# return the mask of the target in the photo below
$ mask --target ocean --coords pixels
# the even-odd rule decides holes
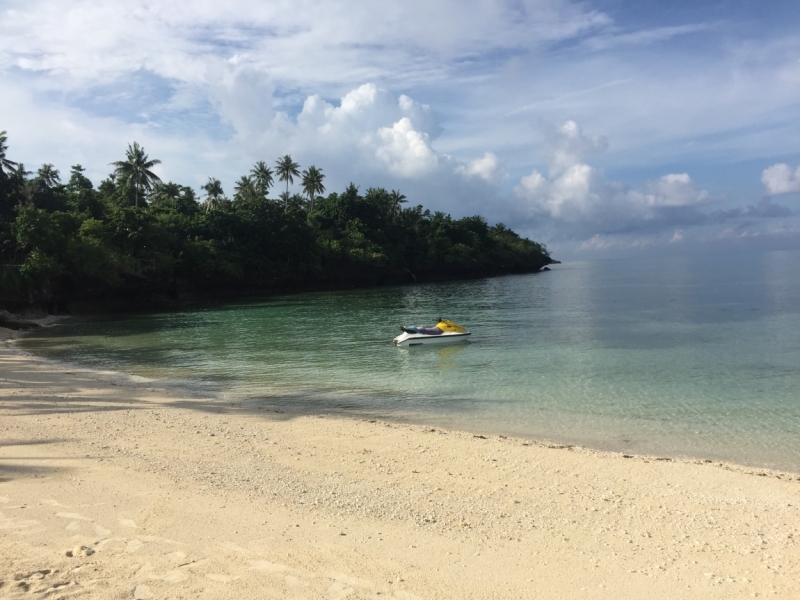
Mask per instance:
[[[634,454],[692,457],[800,472],[800,253],[787,251],[745,255],[680,256],[563,263],[548,272],[475,280],[293,295],[198,307],[180,312],[77,319],[32,333],[20,340],[21,348],[51,359],[144,377],[203,396],[207,402],[235,401],[246,407],[262,404],[291,413],[338,414],[421,423],[488,434],[523,436]],[[438,317],[449,318],[471,329],[471,343],[453,346],[397,348],[390,343],[401,325],[433,325]],[[253,411],[253,418],[264,418],[265,413]]]

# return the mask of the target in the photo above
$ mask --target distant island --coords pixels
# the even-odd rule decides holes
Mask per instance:
[[[80,164],[72,167],[66,184],[52,164],[44,164],[34,173],[7,157],[7,135],[0,133],[0,308],[11,311],[38,310],[51,313],[125,310],[178,305],[192,299],[454,279],[465,279],[512,273],[536,272],[553,261],[544,245],[523,238],[501,223],[491,226],[480,216],[453,219],[450,215],[426,210],[420,205],[406,208],[407,198],[399,191],[373,187],[362,192],[352,182],[344,191],[323,196],[325,174],[313,165],[303,170],[286,154],[271,167],[261,160],[239,179],[229,200],[219,180],[210,177],[199,197],[191,187],[160,180],[152,170],[160,161],[150,158],[138,143],[129,144],[124,160],[111,163],[112,173],[95,188]],[[295,179],[302,185],[303,195],[288,192]],[[275,183],[283,190],[275,199],[268,194]]]

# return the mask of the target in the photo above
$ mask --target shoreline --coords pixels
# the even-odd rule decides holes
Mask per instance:
[[[447,418],[440,419],[421,417],[416,419],[412,413],[403,416],[382,414],[378,409],[363,409],[356,413],[353,409],[309,407],[283,402],[287,397],[302,397],[315,392],[273,390],[274,393],[257,398],[225,398],[223,392],[210,391],[202,392],[191,385],[189,381],[155,379],[119,371],[103,370],[57,359],[50,359],[19,347],[15,342],[28,334],[29,330],[11,330],[0,326],[0,343],[6,344],[9,349],[31,360],[55,367],[106,379],[118,385],[161,389],[184,398],[202,398],[206,400],[241,407],[247,405],[296,417],[323,414],[327,417],[354,420],[374,419],[402,425],[441,428],[471,434],[522,440],[529,443],[551,447],[566,447],[648,461],[656,460],[695,463],[709,463],[731,470],[738,470],[749,473],[774,473],[790,478],[795,475],[800,479],[800,468],[795,469],[768,465],[754,461],[750,464],[715,454],[703,455],[671,450],[642,451],[628,446],[578,437],[541,435],[506,431],[495,427],[481,428],[447,423]],[[46,328],[73,318],[68,316],[49,316],[41,318],[30,318],[28,322],[36,322],[39,327]],[[341,394],[341,398],[346,398],[348,394]]]
[[[640,457],[500,436],[485,436],[421,425],[270,412],[256,407],[184,397],[173,392],[44,363],[12,351],[4,340],[0,347],[0,598],[15,598],[25,591],[94,598],[261,598],[265,597],[374,598],[750,598],[757,594],[789,599],[800,594],[800,513],[800,479],[796,474],[691,460]]]

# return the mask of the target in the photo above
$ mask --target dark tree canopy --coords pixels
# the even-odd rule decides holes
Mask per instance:
[[[80,164],[72,166],[66,184],[52,164],[44,164],[34,174],[7,157],[8,141],[3,131],[0,135],[0,307],[13,310],[33,306],[55,311],[108,308],[141,308],[209,294],[247,294],[485,276],[504,273],[536,271],[552,261],[544,245],[522,238],[502,224],[491,226],[480,215],[458,219],[417,206],[402,208],[407,198],[398,190],[370,188],[362,193],[355,184],[325,196],[322,169],[311,165],[300,174],[299,165],[287,155],[278,160],[274,175],[287,186],[278,199],[268,197],[274,173],[262,160],[237,182],[233,201],[227,199],[219,180],[212,177],[202,187],[201,205],[193,188],[160,180],[150,169],[160,161],[150,158],[136,142],[128,146],[125,160],[112,163],[116,170],[95,188]],[[304,196],[288,191],[295,177],[300,177]]]

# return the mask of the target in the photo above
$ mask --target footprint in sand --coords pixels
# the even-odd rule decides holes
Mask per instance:
[[[133,553],[139,550],[144,544],[139,540],[131,540],[127,543],[125,551],[128,553]]]
[[[0,502],[3,503],[8,503],[10,502],[10,498],[6,496],[0,496]]]
[[[132,528],[136,528],[136,525],[134,521],[129,519],[120,519],[119,522],[122,525],[126,527]]]
[[[112,534],[111,530],[105,528],[99,525],[95,524],[94,527],[95,534],[102,537],[106,537]]]
[[[71,521],[68,525],[67,523],[66,529],[70,531],[75,531],[79,529],[80,525],[78,521]]]

